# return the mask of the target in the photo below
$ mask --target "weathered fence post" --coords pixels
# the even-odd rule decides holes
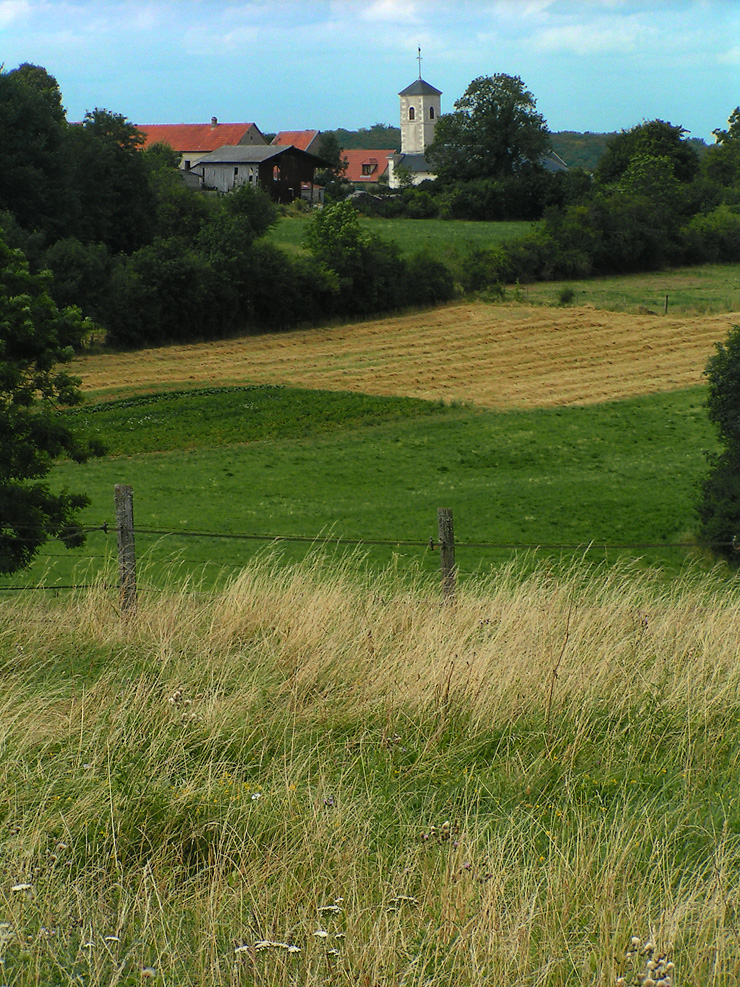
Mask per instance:
[[[115,505],[119,571],[120,602],[122,611],[126,614],[133,614],[136,610],[137,602],[133,507],[133,487],[123,484],[115,484]]]
[[[668,310],[669,297],[667,293],[665,296],[664,309],[664,314],[667,314]]]
[[[445,508],[438,508],[438,538],[440,546],[440,560],[443,598],[445,602],[454,602],[456,585],[455,552],[453,517],[451,509]]]

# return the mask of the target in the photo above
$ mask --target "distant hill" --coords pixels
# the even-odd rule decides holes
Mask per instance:
[[[616,135],[612,133],[601,133],[564,131],[551,134],[551,140],[554,151],[572,168],[581,168],[590,172],[594,170],[606,148],[608,141]]]
[[[594,170],[610,139],[616,136],[616,132],[601,133],[589,132],[561,131],[551,134],[552,147],[570,168],[582,168],[590,173]],[[342,128],[321,132],[335,134],[340,147],[347,149],[361,148],[366,149],[400,148],[400,127],[377,123],[370,127],[352,131]],[[696,138],[690,138],[689,143],[693,145],[700,155],[708,148],[705,142]]]
[[[369,128],[361,128],[355,132],[341,128],[330,131],[322,131],[322,133],[331,133],[335,135],[340,146],[344,149],[375,149],[400,148],[401,134],[399,127],[377,123]]]

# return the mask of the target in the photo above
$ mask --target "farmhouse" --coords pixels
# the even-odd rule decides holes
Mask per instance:
[[[342,151],[342,157],[347,161],[347,166],[343,174],[344,179],[358,186],[365,185],[371,183],[377,183],[388,171],[388,157],[394,153],[394,149],[347,149]]]
[[[140,125],[136,128],[145,136],[144,149],[156,143],[164,143],[168,145],[180,155],[180,168],[187,172],[206,155],[225,146],[266,146],[267,142],[255,123],[220,123],[215,115],[209,124],[170,124]]]
[[[195,170],[203,188],[227,192],[245,184],[259,185],[277,201],[285,204],[302,197],[302,187],[307,190],[306,198],[313,201],[315,169],[328,166],[326,162],[317,156],[291,145],[285,146],[274,145],[250,146],[237,145],[223,147],[201,158]]]
[[[320,130],[301,130],[299,131],[284,131],[278,132],[271,142],[272,145],[293,146],[301,150],[317,154],[320,134]]]

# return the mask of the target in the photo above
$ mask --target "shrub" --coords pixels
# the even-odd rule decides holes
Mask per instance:
[[[740,261],[740,212],[726,205],[721,205],[708,214],[694,216],[684,229],[687,255],[691,261],[696,263],[707,262],[715,263]]]
[[[740,537],[740,324],[731,328],[725,343],[717,343],[715,354],[708,360],[705,372],[708,382],[707,414],[718,434],[723,450],[708,457],[709,472],[701,485],[697,511],[699,519],[699,536],[702,542],[709,545],[725,543],[715,550],[736,562],[738,558],[730,544],[735,536]]]

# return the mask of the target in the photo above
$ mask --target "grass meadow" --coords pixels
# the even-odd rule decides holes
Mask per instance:
[[[559,987],[669,982],[678,987],[729,987],[740,979],[740,778],[737,753],[740,730],[740,613],[736,588],[711,575],[666,584],[631,566],[543,565],[535,572],[508,566],[459,592],[456,605],[441,605],[422,578],[412,584],[388,570],[361,581],[356,572],[314,557],[290,568],[259,559],[209,597],[171,588],[143,597],[136,616],[123,621],[105,583],[62,599],[23,594],[3,603],[0,651],[2,657],[0,954],[4,984],[30,984],[313,985],[440,987],[491,984]]]
[[[421,220],[376,218],[360,216],[360,224],[363,229],[382,238],[397,243],[403,255],[424,251],[448,264],[455,270],[462,265],[470,247],[493,247],[505,241],[523,236],[535,227],[536,223],[524,221],[494,222],[430,219]],[[306,216],[292,216],[281,219],[267,237],[279,246],[294,251],[303,251],[306,226],[311,220]]]
[[[108,442],[109,455],[84,465],[60,463],[53,473],[54,486],[86,491],[92,500],[83,520],[94,529],[83,549],[70,551],[50,542],[29,571],[4,578],[2,585],[78,585],[89,580],[116,553],[112,493],[116,482],[133,485],[138,552],[149,581],[159,582],[175,563],[182,577],[194,578],[206,588],[217,584],[278,538],[285,561],[299,561],[318,539],[331,538],[325,550],[335,557],[349,551],[361,565],[436,572],[439,554],[427,544],[437,537],[437,508],[453,509],[461,579],[485,572],[536,545],[548,557],[587,553],[592,560],[608,560],[624,554],[680,572],[691,550],[662,546],[691,541],[695,487],[705,468],[704,452],[716,442],[706,419],[701,387],[597,405],[499,412],[411,399],[274,387],[231,387],[152,395],[93,405],[69,413],[76,426]]]

